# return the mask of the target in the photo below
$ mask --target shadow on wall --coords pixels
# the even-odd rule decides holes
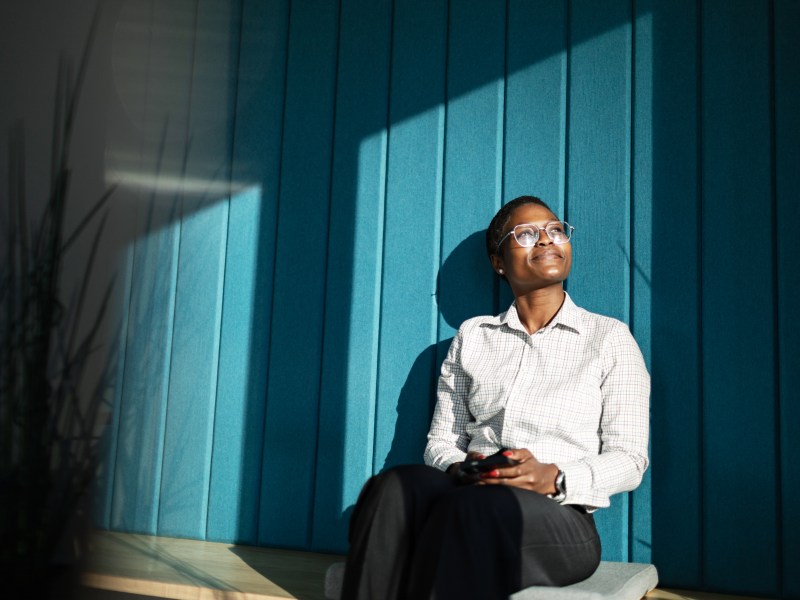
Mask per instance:
[[[382,470],[401,464],[422,463],[426,438],[435,405],[437,381],[441,366],[453,338],[447,338],[429,346],[418,355],[401,390],[397,403],[397,418],[391,448],[384,463]],[[437,281],[437,297],[440,316],[452,327],[457,329],[465,320],[480,315],[497,314],[497,305],[487,305],[485,298],[490,297],[489,289],[477,294],[471,292],[476,284],[485,285],[486,279],[475,275],[490,268],[485,248],[485,231],[481,230],[472,234],[459,244],[447,258],[439,270]],[[499,280],[495,279],[493,286],[496,290]]]

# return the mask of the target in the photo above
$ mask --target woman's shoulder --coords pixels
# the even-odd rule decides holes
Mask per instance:
[[[588,333],[602,337],[611,336],[617,336],[621,335],[626,337],[631,335],[629,326],[623,321],[614,317],[595,312],[590,311],[573,303],[572,308]]]
[[[469,318],[462,322],[459,328],[459,332],[466,332],[478,329],[485,325],[501,325],[505,320],[508,311],[506,311],[498,315],[480,315]]]

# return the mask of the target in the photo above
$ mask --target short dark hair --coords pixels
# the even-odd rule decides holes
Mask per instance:
[[[549,206],[539,198],[534,196],[520,196],[503,205],[493,218],[486,231],[486,247],[489,257],[500,254],[498,246],[512,213],[519,207],[528,204],[535,204],[543,207],[552,212]]]

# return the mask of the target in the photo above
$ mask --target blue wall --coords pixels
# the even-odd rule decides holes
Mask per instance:
[[[628,321],[653,372],[652,467],[639,491],[619,497],[599,516],[605,559],[655,562],[667,586],[800,598],[800,545],[789,533],[800,531],[800,519],[787,501],[800,493],[800,474],[788,466],[800,457],[797,324],[788,315],[800,298],[796,197],[800,135],[797,68],[800,3],[792,1],[610,1],[364,0],[195,1],[140,4],[119,13],[117,31],[146,40],[133,91],[171,84],[169,97],[142,93],[136,106],[155,133],[122,136],[142,157],[134,168],[153,180],[148,192],[127,190],[138,232],[127,253],[125,327],[119,348],[118,385],[99,519],[104,527],[146,533],[326,551],[344,551],[347,519],[366,477],[393,464],[420,461],[432,405],[436,373],[450,339],[463,318],[504,309],[511,295],[494,278],[481,245],[481,231],[503,202],[525,192],[540,195],[576,227],[570,292],[581,306]],[[168,170],[180,180],[224,182],[200,192],[164,184]],[[177,97],[185,109],[180,122],[160,105]],[[166,75],[158,60],[178,55],[186,62]],[[117,64],[132,59],[118,43]]]

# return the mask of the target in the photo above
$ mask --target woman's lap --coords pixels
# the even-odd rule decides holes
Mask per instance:
[[[515,591],[531,585],[563,585],[589,577],[599,563],[599,543],[591,516],[530,491],[504,486],[458,486],[451,477],[432,467],[411,465],[392,469],[371,479],[362,492],[351,522],[351,543],[344,597],[403,597],[466,597],[504,598]],[[400,586],[400,594],[393,596],[388,589],[378,591],[381,586]]]

